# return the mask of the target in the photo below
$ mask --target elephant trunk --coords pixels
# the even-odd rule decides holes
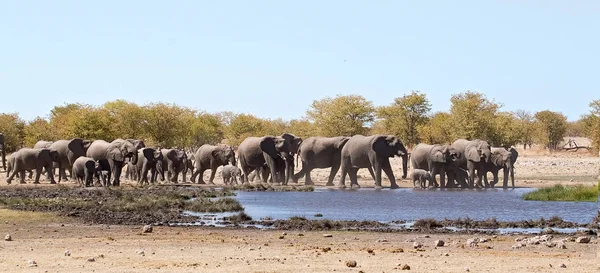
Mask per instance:
[[[512,187],[513,188],[515,187],[514,180],[514,167],[512,163],[509,163],[509,168],[510,176]]]
[[[285,179],[284,184],[287,185],[289,181],[291,176],[293,175],[294,169],[294,160],[293,156],[289,155],[287,155],[285,159]]]
[[[402,177],[403,179],[407,177],[408,165],[408,154],[406,153],[400,157],[402,157],[402,163],[403,173]]]
[[[3,143],[1,146],[0,144],[0,151],[2,159],[2,165],[5,171],[7,169],[6,166],[5,151]]]
[[[138,160],[138,153],[136,150],[131,157],[131,163],[134,165],[136,165]]]

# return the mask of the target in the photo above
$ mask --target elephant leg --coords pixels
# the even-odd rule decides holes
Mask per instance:
[[[273,181],[273,174],[271,174],[270,170],[271,169],[264,167],[256,170],[257,173],[259,173],[264,183],[265,183],[268,181],[272,183]]]
[[[504,168],[503,171],[503,188],[506,189],[508,188],[509,172],[508,168]],[[495,177],[495,181],[498,181],[498,175],[496,171]],[[514,187],[514,182],[513,184],[513,189]]]
[[[19,176],[20,180],[20,184],[26,184],[25,179],[25,170],[23,170],[19,172],[20,178]],[[35,179],[34,184],[39,184],[39,175],[41,174],[36,174],[36,181]]]
[[[473,187],[474,189],[474,184],[475,178],[474,180],[475,172],[475,167],[473,163],[469,161],[468,163],[467,161],[468,175],[468,187],[472,189]]]
[[[36,168],[36,173],[35,178],[33,183],[35,184],[39,184],[39,180],[42,173],[42,168],[45,168],[42,166],[40,166]],[[23,175],[24,175],[24,173],[20,173]],[[49,171],[48,169],[45,170]]]
[[[358,178],[357,174],[359,169],[357,168],[351,168],[348,173],[351,182],[351,186],[350,186],[352,189],[355,184],[357,188],[360,188],[360,186],[358,183],[357,178]]]
[[[52,171],[52,163],[49,163],[51,164],[45,166],[44,168],[49,174],[50,184],[56,184],[56,182],[54,178],[54,173]],[[60,171],[59,169],[59,173],[60,174]],[[39,176],[36,177],[39,178]],[[59,177],[61,176],[59,175]]]
[[[376,159],[371,162],[371,163],[373,167],[375,176],[375,187],[376,189],[380,189],[382,188],[381,184],[382,174],[382,164]]]
[[[333,181],[334,181],[336,175],[340,168],[340,162],[334,162],[336,163],[332,164],[328,181],[326,184],[326,186],[332,186],[334,185]]]
[[[377,181],[375,173],[372,166],[370,166],[367,168],[371,176],[374,181]]]
[[[351,166],[350,162],[347,161],[349,160],[342,159],[341,166],[341,175],[340,180],[338,186],[340,188],[346,188],[345,184],[345,180]]]
[[[202,167],[200,169],[199,167],[198,174],[197,182],[200,184],[206,184],[204,180],[203,179],[203,175],[206,170],[206,168]]]
[[[59,168],[59,181],[58,179],[59,183],[61,181],[69,181],[68,177],[67,177],[65,168]]]
[[[477,187],[484,188],[483,182],[483,178],[485,174],[485,170],[484,169],[483,164],[476,164],[476,173],[477,183]]]
[[[211,170],[211,174],[209,180],[209,184],[213,184],[214,186],[214,179],[217,172],[217,170],[218,166],[212,166]]]
[[[306,170],[307,166],[306,162],[302,162],[302,166],[301,170],[298,173],[294,174],[292,178],[294,183],[298,183],[298,180],[304,176],[307,175],[307,171]],[[305,179],[305,183],[306,185],[306,181]],[[307,177],[306,179],[308,179]]]
[[[382,168],[386,175],[390,181],[390,189],[395,189],[399,188],[399,187],[396,182],[395,176],[394,176],[392,168],[390,163],[388,159],[386,159],[383,163],[383,164]],[[379,186],[381,187],[381,179],[380,182]]]

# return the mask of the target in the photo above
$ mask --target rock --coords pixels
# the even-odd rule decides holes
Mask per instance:
[[[487,238],[479,238],[479,243],[484,243],[489,242],[489,239]]]
[[[566,268],[567,267],[564,263],[560,265],[560,268]]]
[[[29,260],[28,263],[28,267],[37,267],[37,263],[33,260]]]
[[[475,247],[477,246],[479,242],[479,238],[471,238],[467,240],[466,243],[469,247]]]
[[[143,233],[151,233],[153,232],[153,228],[152,225],[145,225],[142,229]]]
[[[329,237],[327,238],[332,237],[334,236],[331,234],[323,234],[323,237]]]
[[[386,239],[379,239],[375,242],[388,242],[388,240]]]
[[[300,233],[296,236],[304,236],[304,234],[302,233]]]
[[[543,229],[542,233],[545,234],[554,234],[555,232],[552,228],[548,227],[547,227]]]
[[[12,241],[12,238],[10,234],[6,234],[4,238],[5,241]]]
[[[574,241],[577,243],[579,243],[586,244],[590,242],[590,238],[586,236],[581,236],[583,237],[579,237]]]
[[[545,242],[544,244],[548,247],[549,247],[551,248],[556,246],[558,244],[555,242]]]
[[[66,256],[71,256],[71,254],[69,250],[66,250],[64,254]]]
[[[448,257],[450,255],[447,253],[445,253],[442,255]]]
[[[357,266],[357,262],[354,260],[349,260],[345,262],[345,265],[348,267],[352,267],[352,268]]]
[[[283,231],[282,236],[286,236],[287,234],[288,233],[284,232]]]
[[[277,238],[279,239],[283,239],[286,237],[283,235],[281,235]]]
[[[465,272],[470,272],[470,269],[467,267],[464,268]]]
[[[409,265],[408,264],[404,264],[401,268],[401,270],[410,270],[411,269]]]
[[[519,249],[526,246],[524,243],[523,243],[520,242],[516,244],[511,247],[513,249]]]
[[[145,256],[145,252],[142,250],[137,250],[136,253],[138,255]]]
[[[434,240],[434,245],[437,247],[443,247],[445,244],[446,243],[442,240],[436,240],[435,242]]]
[[[89,262],[95,262],[95,258],[93,257],[89,258],[86,260]]]
[[[558,242],[560,243],[556,243],[558,244],[556,245],[558,249],[567,249],[567,248],[564,242]]]
[[[418,249],[422,247],[422,244],[418,242],[414,242],[413,244],[413,248],[416,249]]]

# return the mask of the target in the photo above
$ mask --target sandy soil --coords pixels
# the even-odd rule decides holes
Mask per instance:
[[[598,242],[595,237],[589,244],[566,242],[567,249],[550,248],[544,245],[533,245],[518,249],[512,248],[518,235],[491,236],[487,235],[429,234],[396,234],[342,231],[331,232],[332,237],[324,237],[324,232],[303,232],[293,231],[282,237],[282,231],[272,231],[186,227],[154,227],[153,233],[143,233],[140,226],[115,226],[83,225],[47,214],[0,210],[0,235],[11,234],[13,241],[0,241],[0,271],[5,272],[238,272],[386,272],[399,271],[402,265],[408,264],[413,272],[471,272],[598,272]],[[466,245],[467,238],[488,238],[491,242],[481,243],[474,247]],[[344,264],[349,259],[357,262],[357,268],[349,268]],[[446,246],[434,248],[434,240],[446,241]],[[419,251],[413,249],[414,240],[424,245]],[[28,267],[29,260],[34,260],[38,266]],[[553,240],[559,240],[567,237],[556,235]],[[563,263],[567,268],[560,268]]]

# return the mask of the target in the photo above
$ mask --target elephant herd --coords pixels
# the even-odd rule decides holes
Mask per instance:
[[[409,161],[412,169],[410,177],[414,182],[418,181],[420,187],[462,187],[466,188],[483,187],[493,187],[498,181],[498,171],[504,170],[503,186],[507,188],[509,176],[514,187],[514,163],[519,155],[514,148],[508,149],[490,146],[486,141],[460,139],[449,145],[431,144],[417,144],[410,154],[400,139],[392,135],[320,137],[311,137],[304,139],[288,133],[277,136],[247,137],[237,148],[226,144],[203,145],[194,152],[186,152],[180,149],[147,148],[143,140],[129,139],[116,139],[111,142],[100,140],[91,141],[78,138],[54,141],[39,141],[31,148],[23,148],[10,155],[5,164],[4,145],[4,136],[0,133],[0,149],[3,165],[7,171],[7,183],[11,183],[17,175],[21,183],[25,183],[25,173],[29,171],[29,179],[36,170],[35,183],[39,183],[40,176],[45,173],[50,183],[56,183],[53,170],[58,169],[58,181],[74,179],[84,186],[92,186],[95,182],[107,186],[119,186],[123,168],[125,168],[125,178],[137,181],[141,185],[159,180],[178,183],[180,174],[185,184],[188,171],[192,183],[206,184],[203,175],[206,170],[211,170],[208,183],[213,184],[217,169],[222,166],[221,172],[224,183],[248,183],[258,177],[263,182],[287,184],[291,181],[297,183],[303,176],[306,185],[313,185],[311,171],[315,169],[331,168],[326,186],[334,186],[335,175],[341,170],[338,187],[346,188],[346,177],[350,178],[350,188],[359,187],[357,171],[362,168],[367,168],[377,188],[382,188],[382,171],[387,176],[392,189],[399,188],[389,158],[398,157],[402,158],[402,179],[407,177]],[[492,172],[494,179],[488,184],[487,172]],[[301,160],[301,169],[294,174],[295,165],[300,166]]]

